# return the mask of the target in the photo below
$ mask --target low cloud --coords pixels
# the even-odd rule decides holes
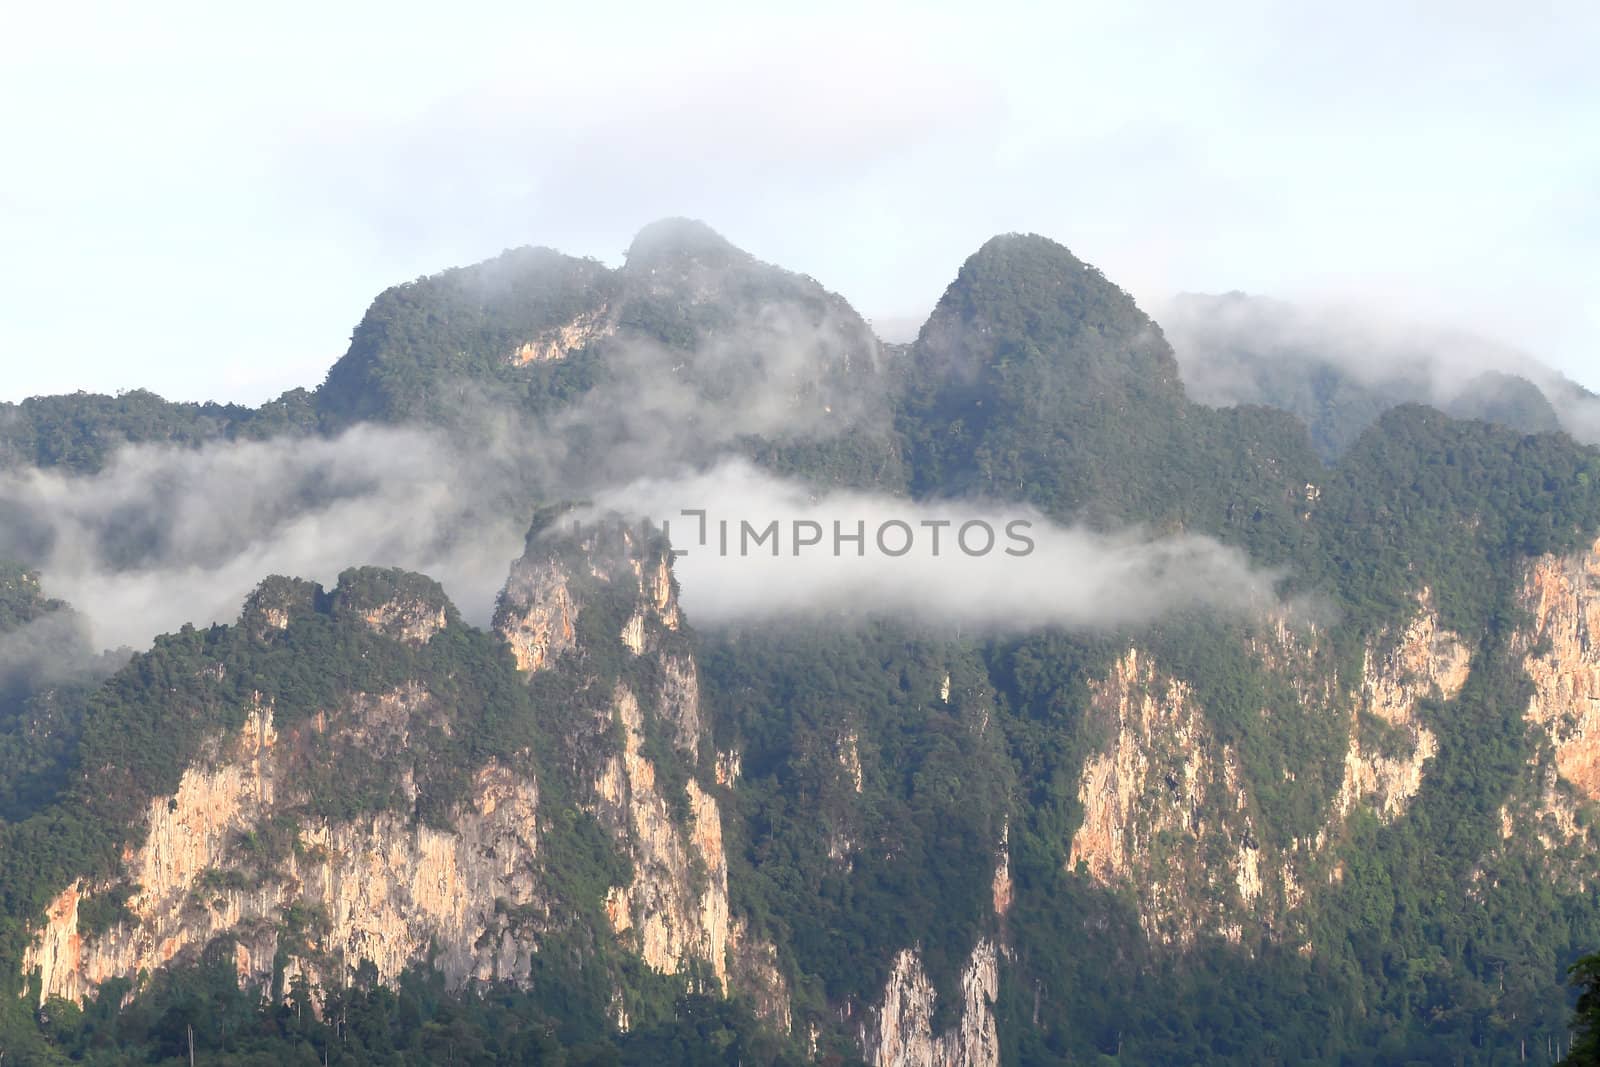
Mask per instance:
[[[843,309],[809,309],[796,302],[774,301],[740,313],[708,330],[691,350],[632,336],[605,351],[605,379],[540,424],[513,418],[508,425],[517,453],[546,468],[539,480],[583,493],[598,485],[670,470],[687,461],[703,461],[740,438],[759,437],[773,441],[824,440],[857,428],[889,425],[882,350],[866,325]]]
[[[144,647],[158,633],[234,619],[246,594],[269,574],[282,573],[330,583],[349,565],[400,566],[438,579],[469,621],[485,624],[538,501],[584,498],[600,488],[710,459],[747,436],[776,441],[822,439],[865,424],[886,425],[880,348],[863,322],[806,292],[807,299],[775,299],[716,316],[693,346],[669,347],[631,333],[608,339],[595,379],[543,417],[521,412],[463,382],[452,432],[362,424],[338,436],[209,443],[197,448],[154,445],[124,446],[101,471],[86,476],[33,468],[0,473],[0,558],[20,559],[39,569],[45,589],[84,613],[97,647]]]
[[[1494,372],[1519,376],[1535,384],[1549,401],[1563,430],[1584,443],[1600,444],[1600,398],[1518,349],[1471,334],[1404,320],[1363,308],[1299,306],[1268,298],[1233,293],[1221,296],[1183,295],[1167,302],[1155,313],[1179,360],[1185,385],[1195,399],[1214,406],[1260,403],[1314,402],[1309,391],[1333,369],[1376,392],[1385,403],[1417,402],[1447,409],[1479,375]]]
[[[400,566],[438,579],[469,621],[485,624],[537,503],[585,498],[604,508],[672,522],[686,609],[705,626],[757,622],[807,615],[890,615],[985,630],[1135,625],[1195,607],[1237,614],[1284,608],[1275,590],[1281,574],[1254,568],[1242,553],[1203,536],[1154,537],[1138,529],[1112,535],[1052,523],[1037,513],[1000,503],[917,501],[859,492],[823,493],[728,457],[750,436],[781,443],[887,426],[883,352],[860,321],[822,303],[778,300],[722,319],[690,349],[614,335],[585,390],[540,417],[511,409],[461,387],[462,414],[453,431],[361,425],[339,436],[220,442],[197,447],[126,446],[98,473],[83,475],[32,469],[0,473],[0,554],[37,566],[46,591],[71,603],[89,622],[93,647],[144,647],[157,633],[234,619],[245,596],[269,573],[331,582],[350,565]],[[684,508],[705,511],[707,541],[682,515]],[[732,545],[721,549],[723,523],[731,524]]]
[[[1254,568],[1242,552],[1201,536],[1151,537],[1137,530],[1111,535],[1057,525],[1027,508],[948,501],[914,502],[901,498],[853,492],[818,494],[799,483],[778,479],[738,460],[678,478],[642,480],[598,495],[584,522],[610,512],[667,525],[675,549],[684,553],[675,565],[685,610],[697,625],[717,626],[819,615],[895,616],[937,626],[1013,631],[1045,626],[1104,628],[1145,623],[1180,610],[1203,608],[1240,615],[1286,608],[1275,592],[1282,573]]]
[[[145,647],[155,634],[236,618],[242,598],[266,575],[282,572],[331,584],[348,565],[401,566],[437,577],[469,621],[484,624],[525,534],[530,489],[512,476],[520,463],[539,464],[539,438],[506,431],[496,451],[463,453],[432,432],[362,426],[337,438],[218,443],[197,449],[127,447],[100,473],[80,477],[34,470],[0,476],[0,552],[26,555],[40,567],[45,591],[70,602],[87,619],[94,647]],[[922,502],[859,492],[819,493],[803,484],[774,477],[741,460],[725,460],[699,473],[585,487],[596,508],[666,522],[682,555],[677,564],[686,609],[698,624],[714,626],[827,614],[855,617],[894,615],[957,627],[1015,631],[1039,626],[1106,627],[1145,622],[1197,606],[1239,615],[1276,607],[1278,573],[1254,568],[1241,552],[1200,536],[1153,538],[1135,530],[1113,536],[1054,524],[1030,509],[962,502]],[[58,643],[30,629],[0,649],[0,658],[32,660]]]
[[[0,707],[6,706],[13,698],[66,682],[98,678],[110,673],[127,660],[127,651],[102,653],[94,651],[84,619],[73,611],[64,609],[47,613],[0,634]]]
[[[469,618],[485,620],[511,560],[518,554],[525,528],[506,505],[499,467],[453,450],[439,435],[417,430],[359,427],[337,438],[214,443],[194,450],[155,445],[123,448],[101,472],[83,477],[33,469],[0,475],[0,554],[19,556],[38,566],[45,591],[68,601],[87,618],[96,645],[144,647],[155,634],[236,618],[244,596],[269,574],[280,573],[331,583],[348,565],[395,565],[429,573],[441,581]]]

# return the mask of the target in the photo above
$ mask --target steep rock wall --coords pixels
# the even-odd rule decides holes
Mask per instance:
[[[1543,555],[1525,569],[1518,602],[1527,614],[1527,625],[1513,637],[1512,643],[1533,688],[1524,716],[1535,742],[1524,781],[1501,808],[1501,851],[1521,853],[1537,862],[1551,879],[1575,891],[1586,891],[1600,880],[1595,862],[1594,805],[1600,801],[1600,643],[1600,540],[1581,551],[1563,556]]]
[[[1107,677],[1091,686],[1091,713],[1101,716],[1113,732],[1110,748],[1090,758],[1081,774],[1078,798],[1085,815],[1070,844],[1068,863],[1104,886],[1129,886],[1138,899],[1141,922],[1152,941],[1187,946],[1203,931],[1238,940],[1242,933],[1240,916],[1255,910],[1265,891],[1259,845],[1251,827],[1251,799],[1240,778],[1236,753],[1215,740],[1189,685],[1159,673],[1148,656],[1131,647],[1116,661]],[[1226,857],[1222,865],[1206,863],[1207,854]]]
[[[598,308],[581,313],[568,322],[542,331],[534,338],[518,346],[511,354],[510,361],[513,365],[522,366],[532,363],[544,363],[558,361],[590,344],[615,334],[616,323],[607,316],[607,305],[602,304]]]
[[[1435,734],[1417,718],[1418,703],[1426,698],[1450,701],[1460,693],[1470,672],[1471,654],[1459,635],[1442,628],[1426,588],[1418,596],[1419,612],[1398,636],[1382,635],[1368,645],[1364,653],[1359,693],[1351,718],[1350,739],[1335,810],[1342,820],[1358,802],[1368,804],[1386,822],[1398,817],[1421,788],[1425,765],[1439,749]],[[1409,744],[1409,753],[1391,753],[1363,743],[1360,715],[1364,712],[1399,732]]]
[[[1000,1061],[999,1035],[993,1008],[999,987],[999,955],[993,940],[980,939],[962,972],[960,1015],[951,1028],[936,1034],[932,1025],[938,997],[923,967],[920,955],[915,949],[904,949],[895,956],[880,1008],[865,1013],[858,1039],[866,1061],[876,1067],[998,1067]]]
[[[633,862],[633,877],[628,885],[611,887],[605,906],[614,930],[632,943],[648,966],[662,973],[677,973],[697,961],[708,966],[719,987],[726,985],[729,924],[726,859],[723,850],[720,814],[716,800],[690,778],[685,787],[690,824],[687,830],[675,820],[667,798],[658,786],[656,766],[643,755],[642,713],[637,698],[625,687],[619,686],[612,707],[623,732],[623,750],[608,761],[594,783],[599,807]]]
[[[187,768],[176,793],[150,801],[143,842],[127,850],[112,885],[88,887],[76,881],[54,901],[24,960],[24,971],[40,970],[42,997],[82,998],[111,977],[132,978],[175,961],[191,960],[217,938],[232,938],[239,979],[246,985],[268,984],[281,949],[316,986],[333,987],[346,981],[363,961],[370,961],[383,981],[440,948],[434,962],[454,984],[470,978],[525,979],[537,935],[507,918],[507,907],[539,909],[538,788],[531,776],[493,763],[475,773],[470,800],[459,809],[449,830],[434,829],[389,812],[351,821],[310,821],[297,817],[294,790],[270,707],[257,707],[214,763]],[[118,885],[132,886],[127,919],[99,934],[79,930],[79,906],[90,893],[106,892]],[[295,818],[287,837],[274,818],[282,813]],[[369,708],[392,707],[396,701],[372,701]]]
[[[1531,615],[1532,631],[1518,640],[1525,652],[1524,665],[1535,689],[1525,718],[1549,740],[1557,773],[1590,801],[1600,800],[1600,544],[1599,540],[1586,551],[1563,557],[1545,556],[1535,561],[1525,574],[1520,601]]]
[[[652,969],[662,974],[697,973],[700,985],[724,991],[736,983],[773,1022],[787,1029],[790,1013],[788,989],[771,946],[734,927],[728,904],[728,871],[720,806],[714,791],[732,787],[737,765],[720,759],[705,783],[697,775],[705,738],[698,668],[681,636],[682,620],[666,547],[646,544],[630,530],[612,529],[609,552],[588,542],[575,555],[568,544],[535,544],[515,566],[495,624],[518,654],[518,667],[530,673],[551,668],[557,658],[577,650],[578,619],[600,595],[623,598],[625,620],[614,638],[629,659],[647,661],[614,683],[596,734],[606,740],[586,772],[592,789],[588,805],[609,829],[619,851],[631,861],[631,880],[609,888],[603,907],[614,934]],[[668,739],[675,754],[648,754],[651,731]]]

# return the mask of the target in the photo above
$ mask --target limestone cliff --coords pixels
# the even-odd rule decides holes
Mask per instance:
[[[531,541],[528,553],[516,563],[495,622],[527,674],[567,668],[578,686],[593,682],[584,657],[603,658],[602,647],[584,647],[576,636],[581,629],[600,645],[612,643],[626,669],[612,682],[593,729],[598,741],[588,769],[588,806],[610,830],[619,852],[630,862],[631,879],[609,887],[603,908],[615,936],[657,973],[689,975],[696,986],[748,995],[766,1019],[787,1031],[790,1019],[788,990],[773,946],[751,935],[730,916],[720,793],[732,787],[737,775],[737,754],[707,759],[698,668],[684,632],[667,546],[633,530],[614,528],[572,541],[563,537]],[[668,746],[652,751],[652,737]]]
[[[491,763],[475,773],[471,794],[444,831],[389,812],[348,820],[306,820],[298,816],[303,800],[292,766],[302,731],[347,728],[376,734],[425,707],[427,694],[414,690],[355,704],[280,737],[270,705],[252,708],[238,736],[219,740],[215,758],[186,769],[176,793],[149,801],[142,843],[125,851],[117,877],[109,885],[72,884],[54,901],[24,960],[24,971],[40,970],[42,997],[82,998],[111,977],[136,977],[161,966],[193,959],[216,939],[230,939],[241,984],[269,985],[280,952],[317,987],[331,988],[347,982],[363,960],[375,965],[380,980],[388,980],[438,947],[434,962],[451,980],[524,978],[537,943],[536,924],[512,922],[510,909],[541,910],[537,784],[527,772]],[[86,898],[129,886],[126,917],[107,930],[87,934],[79,928],[79,906]]]
[[[858,1038],[866,1061],[876,1067],[998,1067],[1000,1060],[999,1038],[993,1006],[999,990],[999,958],[994,942],[980,939],[962,972],[959,1017],[950,1028],[935,1034],[933,1020],[938,996],[925,972],[919,953],[914,949],[902,950],[894,959],[880,1007],[865,1013]]]
[[[582,313],[570,321],[541,331],[533,338],[517,346],[511,355],[510,362],[517,366],[558,361],[594,342],[610,336],[616,331],[616,324],[607,314],[607,305],[602,303],[599,307]]]
[[[573,648],[576,640],[575,620],[580,607],[573,598],[565,570],[551,560],[533,561],[525,557],[513,566],[507,585],[502,592],[495,627],[511,649],[520,671],[542,670],[551,659]]]
[[[113,876],[68,885],[51,904],[22,965],[40,975],[40,996],[81,999],[112,977],[135,978],[226,943],[243,985],[266,989],[298,974],[316,989],[337,988],[369,962],[380,982],[428,960],[455,986],[472,979],[525,981],[544,934],[583,913],[549,886],[538,763],[527,751],[472,767],[459,801],[429,817],[423,769],[441,762],[427,751],[455,746],[456,716],[482,710],[447,706],[420,676],[379,692],[356,691],[285,720],[270,698],[255,694],[237,729],[215,732],[183,770],[176,790],[149,798]],[[609,832],[629,875],[595,905],[621,946],[664,975],[688,974],[700,987],[749,995],[768,1019],[787,1027],[788,988],[774,947],[731,921],[719,794],[730,787],[738,759],[700,762],[704,736],[698,668],[682,625],[665,545],[627,536],[619,546],[541,542],[515,565],[501,600],[497,626],[525,679],[559,673],[554,693],[593,720],[569,750],[580,804]],[[397,572],[362,571],[327,598],[313,585],[275,579],[250,598],[240,628],[268,648],[291,630],[297,617],[331,603],[336,625],[363,627],[417,657],[456,617],[435,584]],[[110,928],[90,929],[79,919],[84,901],[126,900]],[[361,814],[328,818],[329,790],[346,794]],[[618,1019],[627,1017],[628,999],[619,988]],[[219,682],[227,673],[220,662],[205,678]]]
[[[1091,713],[1109,732],[1110,743],[1085,763],[1077,795],[1085,815],[1070,844],[1069,863],[1102,885],[1132,890],[1145,933],[1155,942],[1185,946],[1204,933],[1238,942],[1256,934],[1279,936],[1304,898],[1306,876],[1324,868],[1335,878],[1328,843],[1340,838],[1343,822],[1359,804],[1387,822],[1400,816],[1421,787],[1427,761],[1437,752],[1437,740],[1417,714],[1422,699],[1453,700],[1467,680],[1472,658],[1461,637],[1442,628],[1426,589],[1413,619],[1397,633],[1381,632],[1365,645],[1357,686],[1346,689],[1315,627],[1292,628],[1280,618],[1247,638],[1248,650],[1261,668],[1283,682],[1292,704],[1259,712],[1347,722],[1340,780],[1322,829],[1274,847],[1265,840],[1256,803],[1233,746],[1218,742],[1190,683],[1160,671],[1146,652],[1130,647],[1091,689]],[[1318,790],[1317,780],[1298,781],[1287,768],[1282,772],[1286,789]]]
[[[1419,612],[1398,636],[1382,635],[1365,648],[1358,700],[1353,705],[1348,748],[1335,812],[1341,819],[1358,803],[1368,803],[1385,822],[1399,816],[1421,787],[1426,762],[1437,752],[1437,737],[1416,715],[1419,702],[1426,698],[1448,701],[1458,696],[1470,673],[1471,655],[1461,637],[1441,627],[1426,588],[1418,596]],[[1388,727],[1391,740],[1387,747],[1363,741],[1363,713]]]
[[[1152,941],[1187,946],[1202,932],[1238,940],[1242,936],[1241,916],[1262,907],[1269,888],[1280,897],[1285,891],[1283,880],[1258,855],[1261,845],[1253,829],[1253,802],[1240,776],[1237,753],[1216,741],[1189,684],[1159,672],[1149,657],[1130,647],[1091,689],[1091,713],[1102,717],[1113,737],[1108,749],[1090,758],[1081,774],[1078,798],[1085,815],[1071,842],[1068,864],[1102,885],[1130,888],[1138,900],[1141,922]]]
[[[1525,717],[1548,739],[1556,772],[1590,801],[1600,800],[1600,640],[1600,545],[1599,540],[1586,551],[1564,557],[1544,556],[1527,569],[1521,593],[1522,604],[1531,615],[1532,630],[1518,642],[1524,652],[1524,665],[1535,689]]]
[[[571,537],[554,528],[531,540],[526,554],[514,563],[496,608],[494,627],[511,648],[521,670],[532,672],[546,668],[554,659],[577,648],[577,624],[585,604],[579,588],[621,597],[626,603],[625,619],[617,629],[617,639],[635,656],[659,648],[659,634],[678,632],[682,621],[670,566],[670,552],[661,544],[646,547],[644,534],[604,519],[589,529],[577,524]],[[693,668],[680,662],[675,669],[681,674]]]
[[[648,966],[667,975],[691,969],[697,962],[707,969],[719,988],[726,984],[729,923],[726,859],[722,849],[722,830],[718,802],[691,777],[683,787],[688,809],[688,828],[674,819],[669,798],[662,793],[654,763],[642,754],[643,726],[639,701],[627,687],[619,686],[614,697],[614,713],[623,733],[623,749],[607,762],[594,783],[597,805],[632,860],[633,878],[627,885],[612,886],[605,907],[614,930],[637,950]]]
[[[1534,560],[1525,570],[1518,598],[1529,624],[1512,641],[1533,689],[1524,714],[1536,743],[1521,787],[1501,809],[1502,848],[1531,852],[1552,877],[1584,888],[1600,880],[1594,865],[1593,807],[1600,798],[1600,645],[1594,637],[1600,630],[1600,540],[1586,550],[1563,556],[1547,555]]]

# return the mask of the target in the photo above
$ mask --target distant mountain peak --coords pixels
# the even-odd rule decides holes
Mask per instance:
[[[954,369],[959,376],[969,376],[977,366],[1016,361],[1052,364],[1060,373],[1097,379],[1138,377],[1176,386],[1176,367],[1155,323],[1138,307],[1131,296],[1060,243],[1040,235],[1012,233],[994,236],[968,257],[938,303],[918,342],[930,360],[925,369]]]
[[[653,222],[638,232],[626,254],[627,267],[635,269],[679,262],[686,259],[704,263],[721,264],[748,260],[752,258],[704,222],[684,217],[671,217]]]
[[[1036,234],[1011,233],[994,236],[967,258],[935,309],[933,320],[956,318],[965,323],[981,319],[1006,318],[1041,342],[1062,330],[1072,334],[1085,327],[1100,333],[1140,333],[1154,328],[1153,322],[1136,305],[1131,296],[1060,243]]]

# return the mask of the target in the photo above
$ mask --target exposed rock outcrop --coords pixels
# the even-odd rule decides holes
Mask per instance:
[[[576,619],[580,608],[571,591],[568,573],[556,560],[525,557],[514,564],[496,613],[495,626],[510,647],[519,669],[526,672],[542,670],[554,658],[574,648],[576,643]]]
[[[1013,902],[1014,888],[1010,869],[1009,822],[1007,821],[1003,826],[995,871],[991,880],[991,891],[992,907],[996,916],[1002,919],[1007,915]]]
[[[521,671],[539,671],[577,646],[577,623],[585,602],[579,588],[588,580],[612,586],[629,581],[637,593],[635,608],[618,629],[617,640],[633,655],[644,655],[656,648],[655,634],[680,630],[681,616],[666,546],[646,543],[636,531],[603,519],[574,539],[553,535],[531,540],[526,554],[515,562],[497,606],[493,625],[510,647]]]
[[[679,973],[697,962],[707,967],[720,988],[726,985],[729,924],[726,859],[723,851],[720,813],[716,800],[690,778],[685,787],[690,824],[687,831],[675,821],[667,797],[659,790],[656,765],[642,754],[643,722],[638,699],[625,687],[618,686],[612,707],[623,732],[623,750],[608,761],[594,784],[599,807],[632,860],[633,878],[628,885],[611,887],[605,906],[614,930],[632,943],[647,965],[663,974]]]
[[[274,978],[274,959],[282,949],[315,985],[329,988],[345,981],[363,961],[370,961],[383,981],[438,949],[433,961],[451,981],[525,978],[538,939],[533,924],[518,925],[507,912],[538,913],[543,906],[538,858],[538,788],[531,776],[494,763],[480,769],[449,830],[435,829],[390,812],[347,821],[276,821],[280,812],[294,811],[299,800],[286,757],[294,739],[280,739],[270,707],[258,706],[213,763],[187,768],[176,793],[150,801],[143,842],[125,853],[115,885],[88,887],[76,881],[54,901],[24,960],[24,971],[40,970],[41,996],[80,999],[114,976],[132,978],[176,961],[191,960],[217,938],[232,938],[240,983],[262,987]],[[131,886],[126,918],[104,932],[86,933],[79,929],[79,905],[90,895],[111,891],[116,885]],[[378,715],[395,702],[372,701],[367,707]]]
[[[1336,807],[1337,816],[1343,818],[1357,803],[1368,803],[1385,822],[1398,817],[1421,788],[1425,764],[1438,751],[1437,737],[1416,715],[1419,702],[1426,698],[1450,701],[1461,692],[1470,671],[1471,653],[1459,636],[1441,627],[1428,589],[1418,594],[1419,613],[1397,637],[1381,636],[1365,648],[1359,694],[1352,711],[1349,742]],[[1385,725],[1410,751],[1397,752],[1363,742],[1361,714],[1366,713]]]
[[[424,645],[448,624],[448,616],[444,607],[417,599],[395,599],[376,606],[367,611],[364,616],[366,622],[376,632],[415,646]]]
[[[1158,673],[1148,656],[1132,647],[1115,662],[1109,676],[1091,686],[1091,710],[1105,720],[1112,732],[1111,747],[1088,760],[1081,775],[1078,798],[1085,815],[1071,842],[1068,863],[1103,885],[1130,887],[1138,899],[1141,922],[1151,940],[1187,946],[1203,931],[1238,940],[1241,935],[1240,916],[1250,912],[1263,894],[1263,867],[1255,853],[1260,846],[1251,830],[1251,800],[1240,777],[1236,753],[1215,740],[1189,684]],[[1207,853],[1223,857],[1222,863],[1206,863]]]
[[[744,920],[736,918],[730,923],[728,936],[729,956],[728,986],[730,994],[748,998],[756,1014],[781,1034],[789,1034],[792,1029],[792,1006],[788,980],[779,966],[777,951],[773,944],[750,933]]]
[[[516,563],[495,623],[517,653],[518,666],[529,673],[548,667],[555,657],[575,649],[579,614],[608,597],[626,620],[616,632],[617,649],[654,662],[630,682],[616,681],[596,734],[621,741],[605,742],[593,767],[591,808],[609,828],[619,851],[631,861],[632,876],[627,884],[609,887],[604,908],[614,933],[651,968],[664,974],[697,973],[703,984],[723,991],[728,987],[731,925],[720,805],[710,789],[694,776],[704,734],[698,668],[678,635],[682,623],[667,548],[620,527],[599,528],[578,546],[562,540],[531,541],[528,554]],[[669,775],[645,750],[652,729],[664,734],[689,765]],[[635,690],[641,677],[654,680],[651,689]]]
[[[999,990],[998,954],[993,941],[980,939],[961,975],[961,1001],[959,1017],[952,1027],[936,1035],[933,1024],[937,995],[923,967],[919,952],[908,948],[896,954],[880,1008],[865,1013],[859,1040],[866,1061],[876,1067],[998,1067],[1000,1060],[999,1036],[993,1006]]]
[[[615,333],[616,325],[607,315],[607,306],[603,304],[597,308],[580,314],[570,321],[542,331],[534,338],[518,346],[511,355],[510,362],[517,366],[558,361],[591,344]]]
[[[1524,715],[1536,741],[1522,784],[1500,810],[1502,850],[1523,852],[1538,862],[1551,879],[1582,892],[1597,881],[1594,863],[1593,807],[1600,798],[1600,648],[1594,636],[1600,632],[1600,544],[1598,540],[1589,549],[1563,556],[1547,555],[1534,560],[1524,572],[1519,601],[1531,624],[1512,638],[1513,653],[1520,656],[1533,690]]]
[[[1532,617],[1532,631],[1518,642],[1525,649],[1524,666],[1535,688],[1525,717],[1549,739],[1556,771],[1590,801],[1600,801],[1600,639],[1600,544],[1598,540],[1589,550],[1563,557],[1545,555],[1528,567],[1520,599]]]

